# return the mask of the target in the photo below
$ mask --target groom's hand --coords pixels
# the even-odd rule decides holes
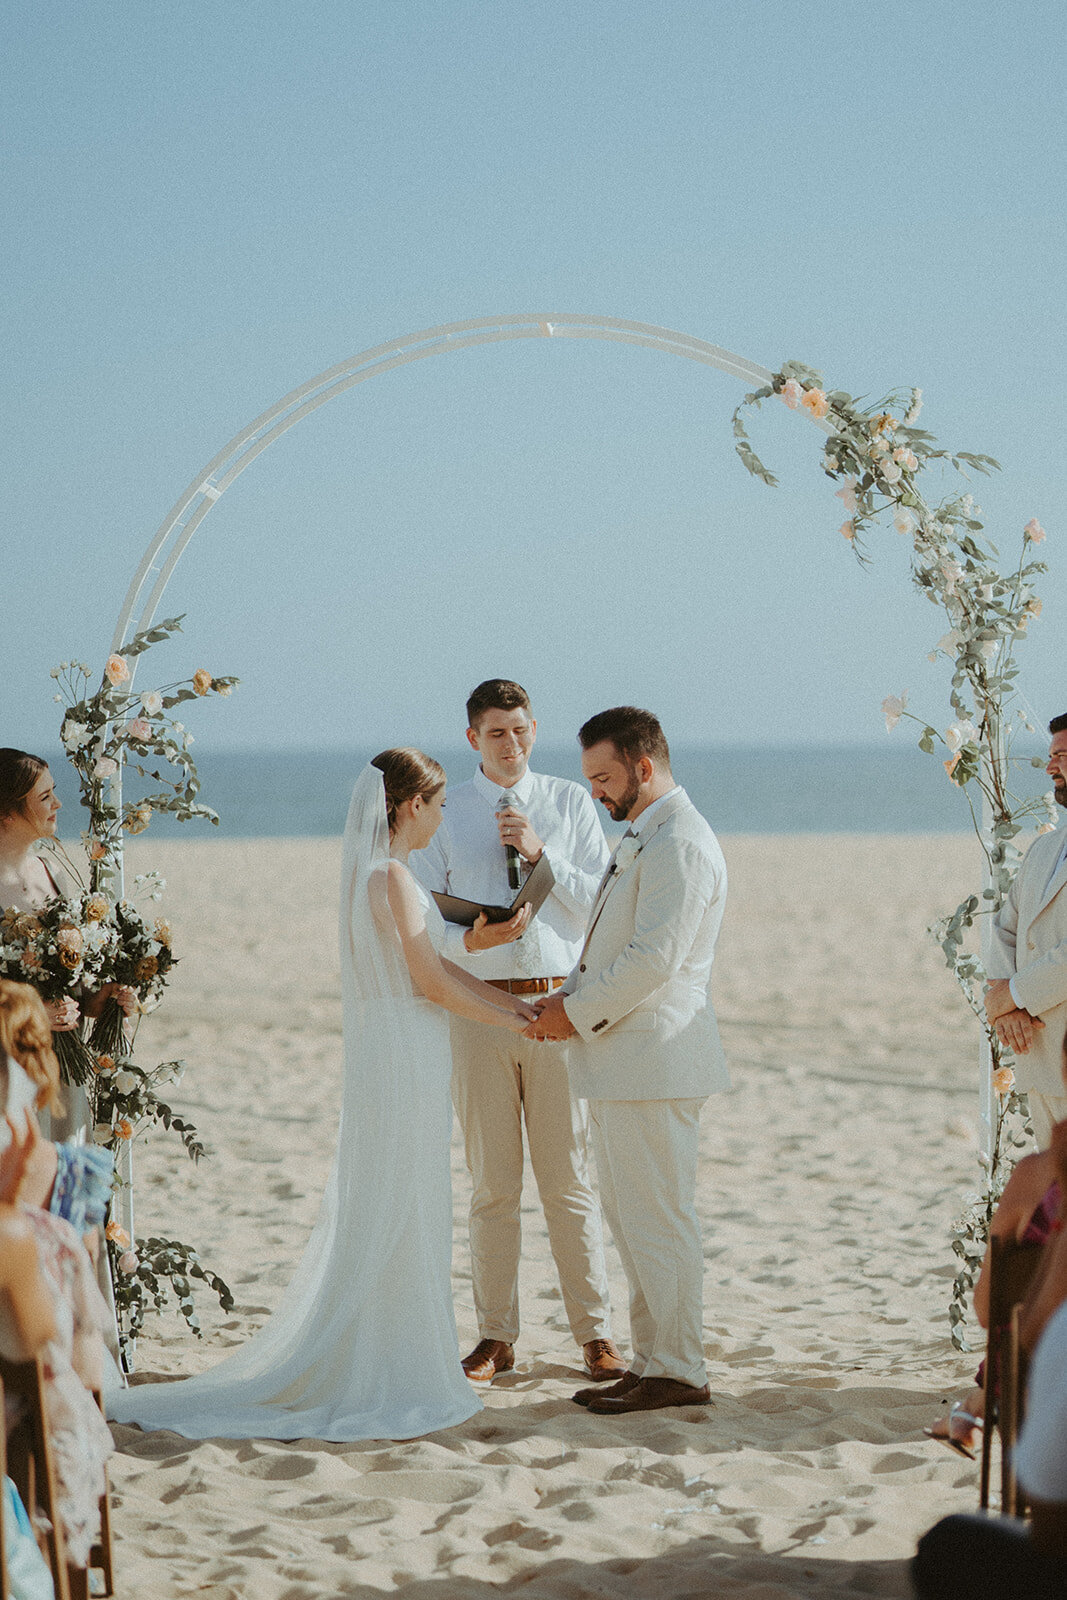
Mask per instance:
[[[530,1023],[523,1033],[525,1037],[538,1040],[559,1041],[574,1036],[576,1031],[565,1010],[563,996],[553,995],[538,1004],[538,1014],[536,1020]]]
[[[1017,1009],[1015,1001],[1012,997],[1008,980],[998,979],[986,983],[984,1000],[987,1019],[991,1024],[996,1022],[998,1018]]]

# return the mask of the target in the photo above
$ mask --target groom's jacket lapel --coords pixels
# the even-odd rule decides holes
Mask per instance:
[[[617,845],[610,860],[593,906],[579,961],[584,958],[592,935],[614,885],[623,875],[614,870],[619,845]],[[634,870],[637,866],[640,856],[648,846],[661,826],[688,800],[685,790],[681,790],[662,806],[645,833],[637,836],[639,849],[629,870]]]

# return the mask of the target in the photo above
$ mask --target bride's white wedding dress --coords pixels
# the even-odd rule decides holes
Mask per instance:
[[[341,888],[341,957],[345,1044],[345,1072],[337,1154],[313,1234],[276,1311],[246,1345],[208,1372],[191,1379],[132,1387],[108,1397],[111,1420],[178,1432],[187,1437],[349,1440],[415,1437],[465,1421],[481,1407],[460,1366],[450,1275],[452,1241],[450,1051],[447,1013],[414,995],[387,900],[388,837],[382,774],[368,765],[356,783],[345,832]],[[439,949],[445,929],[435,905],[420,888],[430,939]]]

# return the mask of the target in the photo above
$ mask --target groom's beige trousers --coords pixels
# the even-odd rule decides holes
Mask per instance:
[[[589,1113],[602,1205],[629,1284],[632,1356],[629,1368],[640,1376],[670,1378],[699,1387],[707,1382],[703,1343],[703,1250],[695,1203],[700,1113],[704,1097],[640,1101],[589,1100]]]
[[[564,1046],[528,1042],[506,1030],[452,1016],[453,1099],[464,1134],[467,1164],[473,1181],[470,1221],[473,1290],[480,1337],[515,1343],[519,1332],[520,1215],[523,1180],[523,1123],[569,1324],[577,1344],[611,1336],[610,1304],[604,1257],[600,1206],[589,1179],[588,1124],[584,1104],[571,1097]]]

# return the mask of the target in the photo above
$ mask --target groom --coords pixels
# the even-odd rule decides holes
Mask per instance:
[[[708,1094],[728,1088],[729,1079],[708,992],[714,949],[726,901],[726,865],[713,832],[672,777],[668,745],[658,720],[648,711],[622,706],[595,715],[579,730],[583,770],[592,790],[614,819],[631,823],[601,883],[578,964],[557,993],[545,999],[527,1033],[539,1039],[570,1040],[569,1071],[573,1093],[588,1100],[602,1203],[630,1285],[631,1369],[609,1389],[581,1389],[573,1399],[595,1413],[613,1414],[709,1401],[703,1350],[702,1245],[695,1203],[700,1110]]]

